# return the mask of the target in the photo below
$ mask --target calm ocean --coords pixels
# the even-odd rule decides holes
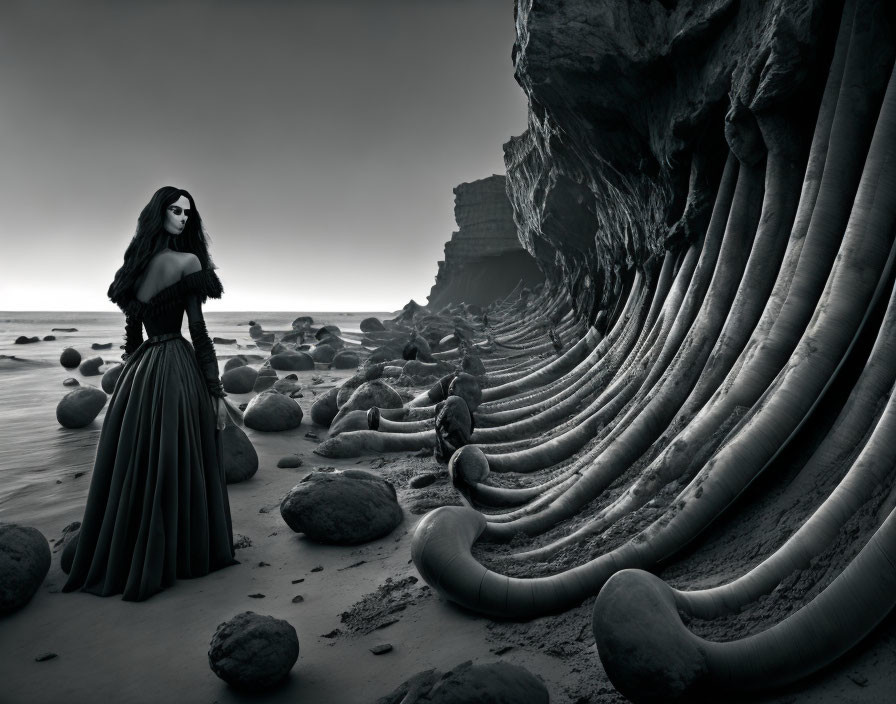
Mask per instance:
[[[117,312],[0,312],[0,354],[18,359],[0,358],[0,521],[17,522],[37,527],[51,525],[57,532],[56,518],[84,505],[90,476],[75,476],[92,470],[96,446],[105,413],[105,407],[94,422],[82,429],[72,430],[61,427],[54,416],[57,403],[71,389],[62,385],[64,379],[75,376],[80,383],[100,386],[101,376],[83,377],[77,369],[67,370],[59,364],[59,355],[65,347],[75,347],[83,357],[101,356],[107,361],[120,361],[124,316]],[[310,314],[315,325],[334,324],[345,332],[359,332],[360,321],[369,316],[392,317],[394,313],[372,312],[208,312],[204,313],[210,335],[238,340],[236,345],[215,345],[219,359],[223,360],[253,345],[246,324],[252,319],[268,330],[290,330],[293,318]],[[19,335],[40,337],[40,343],[14,344]],[[114,344],[111,350],[91,350],[93,342]],[[52,332],[54,328],[77,328],[76,332]],[[45,335],[56,335],[55,341],[42,341]],[[189,340],[185,316],[183,334]]]

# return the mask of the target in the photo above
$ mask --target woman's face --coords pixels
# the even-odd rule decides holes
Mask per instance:
[[[172,235],[178,235],[183,232],[187,220],[191,213],[189,199],[182,195],[173,203],[166,207],[164,222],[164,227],[165,231]]]

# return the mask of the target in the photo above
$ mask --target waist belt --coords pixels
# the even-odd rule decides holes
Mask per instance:
[[[180,332],[171,332],[149,337],[144,341],[148,344],[157,344],[177,339],[184,339]]]

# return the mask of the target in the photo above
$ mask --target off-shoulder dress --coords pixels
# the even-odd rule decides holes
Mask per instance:
[[[201,305],[209,297],[220,298],[224,289],[213,269],[199,269],[162,290],[145,303],[134,297],[121,306],[126,316],[125,365],[115,385],[101,431],[87,501],[73,564],[63,591],[81,590],[103,596],[121,593],[124,600],[141,601],[170,586],[178,579],[198,577],[235,563],[230,510],[223,461],[222,435],[217,429],[214,396],[223,396],[214,350],[201,315],[189,325],[193,346],[181,335],[181,327],[189,296],[197,296]],[[143,341],[142,328],[145,324],[148,338]]]

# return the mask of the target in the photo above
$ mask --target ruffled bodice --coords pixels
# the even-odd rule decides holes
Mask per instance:
[[[209,298],[221,298],[223,291],[221,282],[213,269],[201,269],[186,275],[178,281],[158,291],[149,301],[144,302],[134,297],[119,305],[132,326],[137,320],[145,326],[148,336],[154,336],[169,333],[179,333],[183,323],[183,317],[187,296],[194,294],[198,295],[202,304]]]

